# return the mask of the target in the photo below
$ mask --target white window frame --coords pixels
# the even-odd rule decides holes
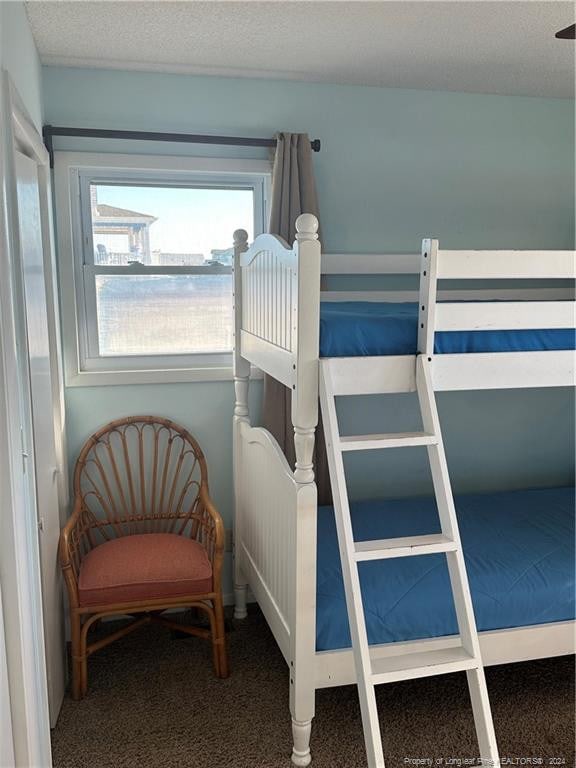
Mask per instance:
[[[205,186],[251,188],[254,193],[254,237],[265,230],[272,166],[272,161],[197,157],[151,156],[58,152],[55,156],[55,191],[65,376],[66,387],[120,384],[141,384],[228,380],[232,378],[232,352],[142,356],[98,356],[98,336],[95,297],[95,274],[107,273],[136,275],[150,273],[150,267],[138,266],[112,267],[92,264],[93,245],[89,203],[89,188],[91,183],[141,184],[145,183],[191,187]],[[232,268],[222,267],[153,266],[154,274],[228,274]]]

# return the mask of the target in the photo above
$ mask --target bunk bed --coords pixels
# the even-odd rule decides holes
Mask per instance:
[[[434,391],[574,386],[574,305],[572,289],[548,281],[572,281],[575,276],[575,253],[570,251],[441,251],[436,240],[423,240],[421,256],[322,255],[314,216],[305,214],[298,218],[296,241],[292,247],[274,235],[260,235],[249,248],[245,231],[235,232],[234,472],[235,492],[235,618],[246,617],[246,587],[252,590],[289,667],[295,765],[310,763],[309,741],[316,688],[357,683],[332,506],[318,508],[312,458],[318,414],[319,368],[330,376],[335,396],[414,392],[417,388],[417,358],[427,359]],[[457,497],[456,503],[484,666],[574,653],[573,489],[560,488]],[[361,576],[371,660],[391,663],[402,654],[454,648],[459,641],[453,607],[446,603],[448,575],[440,555],[428,559],[392,560],[365,563]],[[435,500],[403,499],[352,503],[351,514],[355,537],[359,541],[421,535],[438,525]],[[251,365],[256,367],[291,389],[296,465],[290,468],[279,445],[267,430],[250,425],[248,393]],[[409,274],[419,274],[419,292],[321,292],[321,274]],[[442,291],[438,283],[448,279],[485,287]],[[519,280],[538,281],[536,288],[515,288]],[[499,281],[495,290],[483,281]]]

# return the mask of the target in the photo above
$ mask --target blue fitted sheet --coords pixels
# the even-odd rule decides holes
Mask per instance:
[[[462,496],[455,499],[478,630],[491,630],[568,620],[575,618],[574,509],[574,489],[556,488]],[[431,555],[360,563],[360,575],[369,641],[373,644],[455,634],[457,626],[450,589],[445,555]],[[349,647],[351,643],[344,594],[333,509],[325,506],[318,509],[317,600],[317,651]],[[351,504],[355,540],[364,540],[426,534],[440,531],[434,499],[425,498],[385,501],[368,501]]]
[[[321,302],[320,317],[320,357],[340,357],[394,355],[415,355],[417,350],[418,303],[368,302]],[[435,336],[435,352],[439,354],[446,353],[457,353],[567,350],[576,348],[576,331],[572,329],[533,329],[535,330],[438,332]]]

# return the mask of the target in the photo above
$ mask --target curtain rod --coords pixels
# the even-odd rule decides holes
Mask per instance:
[[[59,136],[116,139],[156,141],[224,145],[238,146],[275,147],[277,141],[273,138],[260,138],[202,135],[177,133],[80,128],[59,127],[48,125],[44,125],[43,130],[44,142],[50,156],[50,166],[53,167],[53,136]],[[318,138],[310,141],[313,152],[319,152],[322,144]]]

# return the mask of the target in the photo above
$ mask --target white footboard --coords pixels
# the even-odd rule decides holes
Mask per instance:
[[[298,484],[278,445],[265,429],[250,427],[246,420],[238,423],[237,443],[239,470],[236,505],[237,523],[235,548],[237,564],[249,583],[288,664],[293,659],[294,649],[298,634],[315,635],[316,508],[316,489],[314,484]]]

